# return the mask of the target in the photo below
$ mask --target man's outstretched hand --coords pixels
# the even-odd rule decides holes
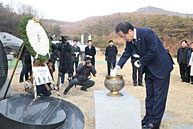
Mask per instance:
[[[113,70],[112,72],[111,70],[110,76],[117,76],[118,72],[120,68],[121,67],[117,65]]]

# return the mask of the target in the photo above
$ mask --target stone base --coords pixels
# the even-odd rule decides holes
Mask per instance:
[[[64,100],[59,99],[51,97],[41,97],[36,100],[33,100],[33,95],[23,94],[16,94],[11,96],[11,97],[0,101],[0,129],[70,129],[68,128],[75,129],[83,129],[84,127],[84,117],[80,109],[71,103]]]
[[[119,91],[124,95],[121,97],[110,97],[106,95],[110,92],[107,90],[96,90],[94,91],[95,107],[95,115],[96,129],[141,129],[141,120],[140,103],[139,101],[126,92],[124,91]]]

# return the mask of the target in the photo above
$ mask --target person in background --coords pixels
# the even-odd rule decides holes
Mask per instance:
[[[20,74],[20,81],[19,79],[20,83],[23,82],[23,78],[25,74],[25,80],[26,82],[29,78],[29,77],[32,73],[31,56],[29,52],[25,46],[24,46],[20,59],[22,62],[22,70]],[[19,50],[19,52],[20,52],[23,45],[22,44]]]
[[[96,50],[94,46],[92,44],[92,40],[88,40],[87,44],[88,42],[88,46],[86,47],[85,48],[85,56],[91,58],[91,62],[94,67],[95,65],[95,60]]]
[[[143,67],[141,67],[137,68],[134,64],[134,62],[140,58],[139,54],[135,53],[133,53],[131,57],[132,69],[133,69],[132,76],[133,82],[133,86],[137,86],[137,76],[138,78],[138,86],[143,86],[142,82],[143,78],[143,72],[142,74]],[[138,77],[137,75],[138,72]]]
[[[60,82],[60,74],[59,70],[60,62],[60,51],[58,49],[54,51],[56,56],[57,64],[58,75],[57,78],[57,86],[59,90]],[[60,39],[58,44],[56,44],[57,48],[59,48],[60,44],[61,46],[62,40],[61,41]]]
[[[52,67],[54,73],[55,71],[55,63],[57,59],[57,57],[56,53],[57,49],[58,49],[56,44],[52,43],[51,49],[52,48],[51,58],[53,65],[52,64],[53,69]],[[51,41],[53,41],[53,38],[50,36]]]
[[[189,61],[189,56],[188,52],[190,49],[191,48],[187,47],[187,42],[186,40],[182,40],[181,43],[181,48],[178,49],[177,54],[177,61],[179,65],[180,69],[180,73],[182,81],[183,82],[188,82],[186,83],[190,82],[190,68],[188,67]]]
[[[75,72],[76,70],[78,65],[79,59],[80,49],[81,48],[77,46],[77,42],[75,39],[73,42],[72,51],[72,55],[73,67],[73,69],[75,64]]]
[[[51,83],[47,83],[43,84],[36,86],[37,90],[37,96],[50,96],[51,94],[51,86],[50,88]],[[49,70],[52,77],[53,77],[52,62],[52,60],[50,59],[45,62],[36,61],[34,62],[34,66],[38,67],[41,66],[45,66],[46,63],[47,65]]]
[[[105,59],[107,62],[107,66],[108,72],[107,70],[109,77],[110,75],[110,71],[112,67],[113,70],[116,64],[116,56],[118,52],[117,47],[113,44],[113,40],[110,40],[109,42],[109,46],[106,47],[105,54]]]
[[[79,85],[83,86],[81,88],[81,90],[86,91],[87,91],[87,89],[93,86],[94,86],[95,82],[92,80],[90,80],[90,74],[92,73],[94,77],[96,75],[96,71],[94,66],[91,63],[91,59],[88,57],[86,57],[84,61],[82,62],[84,63],[79,64],[78,68],[77,66],[76,74],[74,78],[69,84],[67,88],[65,90],[63,94],[66,95],[71,88],[75,85]]]
[[[57,64],[58,72],[59,72],[60,58],[60,51],[58,49],[54,51],[54,52],[56,56]],[[60,39],[58,44],[56,44],[57,48],[59,48],[59,47],[62,43],[62,39],[61,41]]]
[[[69,84],[72,78],[73,70],[72,54],[72,48],[68,41],[66,40],[68,39],[62,36],[62,43],[60,44],[58,50],[59,48],[60,54],[60,64],[59,69],[61,80],[61,86],[64,86],[64,78],[66,73],[68,73],[68,76]]]
[[[193,42],[190,43],[190,48],[191,48],[189,52],[190,58],[189,62],[190,72],[190,80],[192,85],[193,83]]]

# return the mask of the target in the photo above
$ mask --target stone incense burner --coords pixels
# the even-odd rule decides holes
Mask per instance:
[[[124,86],[125,84],[125,82],[122,75],[118,75],[116,76],[112,77],[114,76],[106,76],[106,78],[104,82],[105,87],[109,90],[110,90],[110,93],[106,94],[108,95],[106,96],[117,97],[123,96],[123,94],[119,92]]]

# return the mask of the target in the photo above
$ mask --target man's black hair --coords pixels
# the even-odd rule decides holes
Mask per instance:
[[[188,43],[187,40],[182,40],[181,43],[184,42],[187,44]]]
[[[51,36],[50,35],[50,40],[53,41],[53,37]]]
[[[54,61],[51,60],[53,59],[48,59],[48,63],[47,64]]]
[[[61,36],[62,43],[64,43],[68,40],[67,39],[65,36]]]
[[[87,43],[92,42],[92,40],[88,40]]]
[[[77,42],[77,40],[73,40],[73,42]]]
[[[113,40],[109,40],[109,43],[113,42]]]
[[[128,22],[123,22],[119,23],[116,27],[116,31],[115,29],[116,33],[119,33],[121,31],[125,34],[127,34],[129,30],[129,29],[134,30],[134,27],[132,26],[133,25]]]

